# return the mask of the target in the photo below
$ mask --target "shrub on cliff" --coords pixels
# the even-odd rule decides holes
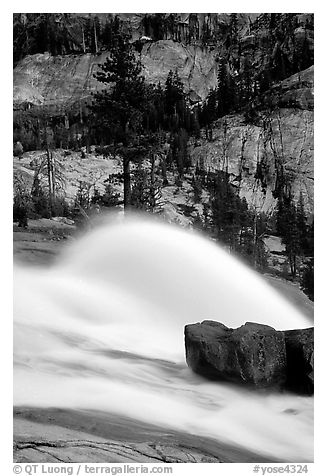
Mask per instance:
[[[13,155],[16,157],[20,157],[22,156],[24,151],[23,148],[23,147],[20,141],[18,141],[14,144]]]

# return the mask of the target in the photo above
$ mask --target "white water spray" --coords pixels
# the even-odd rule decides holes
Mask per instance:
[[[196,234],[156,222],[134,218],[118,223],[102,226],[80,239],[68,249],[59,262],[50,269],[15,267],[14,282],[15,355],[14,404],[48,407],[86,408],[117,413],[147,422],[196,434],[239,445],[262,454],[287,461],[313,461],[313,417],[312,398],[283,394],[262,395],[223,384],[208,382],[192,373],[185,364],[183,331],[186,324],[208,319],[218,320],[231,327],[237,327],[248,321],[264,323],[279,329],[304,328],[313,325],[272,289],[257,275],[216,245]]]

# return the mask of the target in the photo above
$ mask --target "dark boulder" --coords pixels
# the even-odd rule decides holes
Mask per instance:
[[[202,321],[204,322],[185,326],[185,335],[186,357],[187,363],[193,371],[211,379],[222,380],[238,383],[248,384],[257,388],[282,388],[286,381],[286,352],[284,335],[282,331],[277,331],[270,326],[253,323],[248,323],[236,329],[228,328],[222,324],[214,321]]]
[[[189,367],[195,372],[210,379],[225,381],[252,386],[256,388],[264,388],[290,390],[303,394],[313,394],[314,386],[313,372],[314,368],[314,337],[313,328],[283,331],[277,331],[270,326],[253,323],[248,323],[236,329],[229,328],[221,323],[214,321],[202,321],[204,322],[185,326],[185,335],[186,360]]]
[[[306,329],[292,330],[284,331],[286,348],[287,366],[287,387],[291,390],[301,393],[309,394],[313,394],[314,390],[314,332],[313,328],[308,328]]]

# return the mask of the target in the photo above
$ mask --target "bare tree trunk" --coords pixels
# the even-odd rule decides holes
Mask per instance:
[[[229,164],[229,160],[227,152],[227,146],[228,148],[227,139],[227,123],[228,122],[224,121],[224,125],[223,152],[223,169],[228,175]]]
[[[91,149],[90,148],[90,133],[89,128],[87,132],[86,143],[86,153],[89,154]]]
[[[130,163],[130,159],[126,156],[128,155],[123,154],[123,169],[124,191],[124,211],[126,214],[127,210],[131,207],[131,182]],[[129,130],[129,126],[130,120],[127,120],[127,121],[124,126],[126,143],[125,146],[127,149],[127,139]]]
[[[154,209],[156,204],[155,195],[155,155],[153,152],[151,155],[151,166],[150,185],[150,201],[151,211],[153,212]]]
[[[254,224],[253,243],[253,255],[254,259],[253,263],[254,265],[254,269],[257,269],[257,213],[255,209]]]
[[[85,40],[84,29],[82,25],[82,35],[83,51],[85,55],[86,52]]]
[[[37,119],[37,144],[36,146],[39,151],[41,149],[41,145],[40,130],[40,121],[41,120]]]
[[[79,103],[79,109],[80,119],[80,123],[83,124],[83,114],[81,100]]]
[[[98,51],[98,45],[97,40],[96,25],[94,20],[94,32],[95,48],[95,52],[97,55]]]
[[[297,270],[296,261],[296,255],[292,254],[291,254],[289,258],[290,262],[290,265],[292,277],[294,280],[296,277]]]
[[[56,178],[56,174],[55,163],[53,159],[53,154],[51,150],[50,154],[51,160],[50,162],[51,166],[52,184],[52,192],[53,200],[55,200],[56,190],[56,182],[55,184]]]
[[[52,171],[51,158],[52,160],[49,149],[47,146],[47,174],[48,178],[49,198],[49,206],[50,218],[52,218],[53,200],[53,180]]]
[[[168,185],[167,173],[166,156],[162,155],[160,160],[162,172],[163,182],[163,186]]]
[[[124,188],[124,208],[125,212],[130,208],[131,204],[131,184],[130,165],[130,161],[127,157],[123,157],[123,168]]]

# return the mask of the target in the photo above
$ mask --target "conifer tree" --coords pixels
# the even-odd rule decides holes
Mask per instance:
[[[304,208],[304,203],[302,191],[301,190],[298,202],[296,206],[296,224],[298,232],[299,248],[301,255],[308,255],[309,250],[310,246],[308,240],[308,230],[307,219]]]
[[[175,118],[175,121],[171,121],[171,124],[178,127],[180,124],[182,117],[184,107],[185,109],[184,95],[183,84],[178,74],[177,69],[174,73],[171,69],[168,74],[167,79],[165,85],[165,99],[166,111],[167,115],[171,118]]]
[[[33,205],[34,210],[37,215],[48,218],[50,217],[49,202],[48,198],[44,192],[38,174],[35,174],[31,191],[31,197]]]
[[[277,212],[277,230],[282,238],[282,241],[285,245],[286,251],[289,261],[292,278],[294,279],[297,274],[297,259],[300,253],[300,244],[299,231],[297,225],[297,217],[296,208],[291,193],[285,194],[285,193],[278,199]]]
[[[233,79],[229,73],[227,64],[226,60],[222,60],[219,67],[218,74],[217,102],[217,116],[221,117],[229,113],[233,107],[235,99],[235,88],[234,84]]]
[[[126,210],[130,205],[131,194],[130,161],[136,156],[142,156],[143,149],[140,145],[137,135],[142,132],[143,118],[146,107],[146,90],[144,78],[141,74],[141,63],[136,60],[130,40],[131,36],[116,28],[113,36],[111,53],[95,75],[97,80],[107,86],[104,90],[95,94],[92,109],[95,115],[98,125],[102,130],[108,142],[113,145],[113,151],[120,154],[123,159],[124,191],[124,206]]]
[[[232,42],[234,43],[237,41],[238,37],[238,17],[237,13],[232,13],[230,16],[230,27]]]
[[[306,256],[300,278],[300,282],[303,290],[313,302],[314,298],[314,221],[308,228],[306,237],[307,241]]]

